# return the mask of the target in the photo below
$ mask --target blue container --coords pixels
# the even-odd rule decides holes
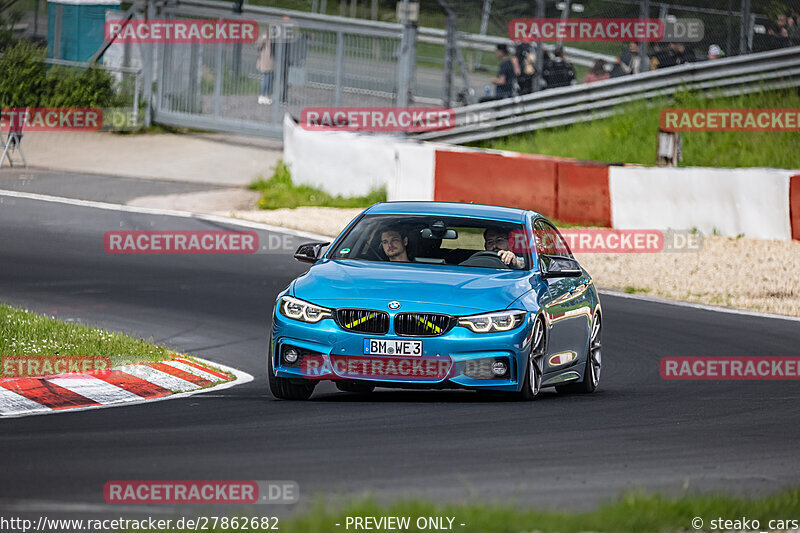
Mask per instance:
[[[83,62],[88,60],[104,43],[104,28],[107,10],[121,10],[121,0],[48,0],[47,57],[52,58]],[[60,30],[58,23],[60,17]]]

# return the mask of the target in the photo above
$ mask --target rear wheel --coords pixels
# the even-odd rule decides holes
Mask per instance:
[[[544,325],[541,319],[537,319],[534,324],[534,329],[532,335],[531,353],[529,355],[521,391],[517,393],[517,397],[522,400],[532,400],[540,393],[542,378],[542,369],[541,367],[546,347],[546,342]]]
[[[301,382],[299,383],[294,380],[275,376],[273,364],[273,357],[271,352],[268,357],[268,379],[271,393],[277,398],[287,400],[308,400],[311,396],[317,383],[310,381],[306,383]],[[272,343],[270,339],[270,347]]]
[[[595,391],[598,385],[602,368],[601,338],[602,334],[602,326],[600,314],[596,314],[591,332],[586,363],[584,371],[583,381],[579,383],[572,383],[555,387],[559,393],[590,393]]]
[[[366,394],[373,392],[376,386],[368,383],[352,381],[337,381],[336,386],[340,391],[345,392],[355,393]]]

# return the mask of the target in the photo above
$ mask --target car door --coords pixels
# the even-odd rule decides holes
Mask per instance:
[[[575,359],[582,358],[586,352],[586,346],[589,330],[589,320],[591,316],[591,302],[586,294],[590,282],[585,270],[580,277],[571,277],[549,278],[545,280],[548,286],[549,298],[544,307],[545,318],[549,333],[548,357],[552,355],[571,352]],[[534,235],[542,272],[546,272],[549,262],[555,257],[563,257],[574,258],[562,236],[554,226],[541,217],[534,222]],[[553,370],[545,361],[544,372]]]

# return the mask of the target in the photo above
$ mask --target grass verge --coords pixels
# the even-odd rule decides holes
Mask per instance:
[[[521,508],[515,505],[471,504],[436,504],[417,501],[402,501],[389,505],[381,505],[372,500],[362,500],[334,510],[321,504],[314,504],[309,513],[279,521],[280,530],[289,533],[340,533],[350,528],[345,527],[347,517],[410,517],[410,523],[408,528],[377,528],[378,531],[398,531],[415,532],[432,530],[418,528],[416,522],[419,517],[453,517],[452,530],[467,533],[518,533],[522,532],[561,533],[593,532],[626,533],[657,533],[669,531],[761,530],[788,530],[796,527],[791,521],[800,519],[800,489],[790,489],[758,499],[745,499],[724,495],[684,495],[677,498],[633,492],[624,495],[615,501],[604,504],[589,512],[539,511]],[[749,520],[751,529],[743,528],[732,523],[711,525],[714,520],[741,520],[744,516]],[[769,523],[788,518],[789,524]],[[229,531],[230,529],[217,528],[212,531]]]
[[[672,97],[631,104],[623,107],[623,112],[610,118],[563,127],[522,134],[478,143],[482,147],[545,155],[569,157],[613,163],[624,162],[650,165],[655,164],[656,144],[660,111],[665,108],[717,108],[800,109],[800,95],[795,90],[756,93],[735,97],[718,97],[706,98],[698,94],[685,92],[677,93]],[[699,132],[683,134],[683,160],[679,166],[800,168],[800,132]]]
[[[113,366],[142,361],[158,361],[170,359],[176,352],[164,346],[154,344],[151,340],[137,339],[121,334],[79,324],[65,322],[57,319],[0,303],[0,355],[49,356],[55,355],[108,356]]]
[[[297,185],[293,183],[289,169],[282,161],[278,161],[271,178],[267,180],[260,178],[251,183],[249,188],[261,192],[261,197],[258,203],[259,208],[266,209],[293,208],[303,206],[313,206],[347,208],[356,208],[367,207],[377,202],[386,201],[386,189],[376,189],[364,196],[349,197],[333,196],[318,188],[307,185]]]

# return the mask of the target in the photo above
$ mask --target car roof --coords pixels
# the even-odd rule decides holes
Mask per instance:
[[[383,202],[375,204],[367,209],[364,213],[369,215],[382,214],[419,215],[460,216],[518,223],[524,223],[527,214],[539,215],[536,212],[515,208],[469,203],[425,201],[402,201],[400,202]]]

